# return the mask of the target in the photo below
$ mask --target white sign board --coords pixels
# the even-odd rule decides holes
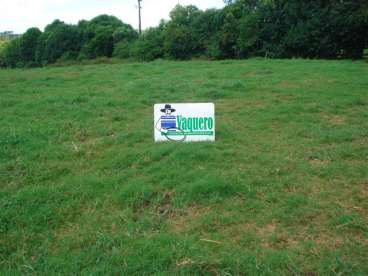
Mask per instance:
[[[154,137],[156,142],[170,141],[185,142],[208,141],[215,141],[215,107],[213,103],[198,103],[178,104],[172,103],[170,104],[156,104],[154,107]]]

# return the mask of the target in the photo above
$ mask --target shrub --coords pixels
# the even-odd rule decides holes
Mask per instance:
[[[19,44],[20,57],[24,63],[29,64],[35,65],[36,61],[36,52],[38,44],[38,41],[42,33],[38,28],[30,28],[22,35],[20,39]]]
[[[164,57],[164,45],[163,26],[156,28],[151,28],[144,32],[139,38],[139,39],[134,42],[131,47],[131,56],[137,60],[148,61]]]
[[[131,57],[131,53],[132,43],[127,42],[123,41],[125,42],[120,42],[116,44],[115,45],[113,55],[114,57],[122,59],[127,59]]]
[[[20,38],[18,38],[11,41],[11,42],[6,45],[2,52],[2,61],[5,66],[8,67],[14,68],[21,65],[20,45]]]
[[[38,63],[43,64],[48,64],[56,62],[60,58],[65,54],[71,55],[77,57],[78,54],[81,48],[80,33],[79,29],[73,25],[69,25],[59,21],[54,21],[51,25],[47,26],[44,33],[40,36],[36,53],[36,59]]]

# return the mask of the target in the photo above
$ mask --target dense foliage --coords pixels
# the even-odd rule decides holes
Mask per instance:
[[[239,0],[235,1],[227,0],[225,8],[219,10],[211,9],[203,11],[194,6],[176,6],[170,14],[170,20],[166,22],[162,21],[158,27],[147,29],[141,36],[129,25],[112,16],[102,15],[88,21],[81,21],[76,25],[69,25],[57,20],[46,27],[43,33],[36,28],[31,28],[21,37],[11,41],[0,53],[0,65],[10,67],[43,65],[53,63],[59,60],[73,60],[92,59],[98,57],[114,57],[148,61],[160,58],[185,59],[201,57],[214,59],[233,58],[246,58],[252,56],[259,56],[275,58],[290,58],[294,57],[311,58],[362,58],[364,48],[368,46],[368,2],[364,0]]]

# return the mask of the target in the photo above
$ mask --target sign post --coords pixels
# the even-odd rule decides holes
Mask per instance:
[[[170,104],[156,104],[154,107],[154,136],[155,142],[173,141],[180,142],[190,142],[211,141],[215,141],[215,107],[213,103],[197,103],[179,104],[172,103]]]

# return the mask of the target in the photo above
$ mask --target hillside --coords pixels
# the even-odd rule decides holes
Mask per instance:
[[[366,62],[250,59],[243,61],[206,61],[176,62],[160,61],[145,63],[60,67],[25,70],[0,70],[0,274],[143,274],[171,275],[176,274],[221,275],[320,274],[368,274],[368,67]],[[216,106],[216,143],[153,143],[153,104],[163,102],[214,102]]]

